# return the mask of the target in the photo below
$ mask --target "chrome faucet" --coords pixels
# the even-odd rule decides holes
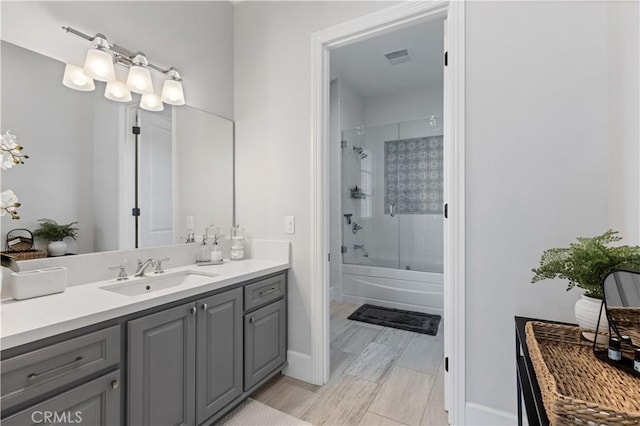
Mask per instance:
[[[144,277],[146,268],[151,265],[154,266],[158,263],[157,262],[156,260],[150,258],[143,262],[139,259],[138,260],[138,264],[135,274],[134,272],[134,277]]]

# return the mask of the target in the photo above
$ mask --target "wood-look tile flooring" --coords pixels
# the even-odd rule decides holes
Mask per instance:
[[[331,302],[331,377],[326,385],[319,387],[284,376],[277,376],[254,394],[253,398],[265,404],[315,425],[447,425],[447,416],[444,410],[443,341],[442,321],[437,337],[348,320],[348,316],[361,305]]]

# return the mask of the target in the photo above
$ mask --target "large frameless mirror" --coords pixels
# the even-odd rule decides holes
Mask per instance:
[[[12,189],[20,198],[19,220],[12,220],[9,215],[2,216],[2,250],[6,250],[7,233],[18,228],[33,231],[39,227],[38,219],[52,219],[61,224],[75,222],[78,229],[76,241],[67,238],[70,253],[86,253],[166,245],[182,242],[188,233],[202,234],[213,224],[224,231],[233,225],[233,122],[188,106],[167,107],[161,112],[142,111],[135,99],[130,103],[113,102],[104,97],[105,83],[97,82],[94,92],[75,91],[63,86],[64,63],[12,44],[2,41],[2,75],[1,113],[2,131],[11,130],[30,158],[2,175],[2,189]],[[46,251],[46,242],[36,240],[36,248]],[[142,132],[136,136],[132,130],[132,126],[139,126]]]

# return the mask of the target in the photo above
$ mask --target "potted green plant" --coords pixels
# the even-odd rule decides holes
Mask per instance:
[[[64,225],[58,224],[55,220],[43,218],[38,220],[40,227],[33,232],[34,236],[41,238],[49,242],[47,249],[49,256],[61,256],[66,254],[68,247],[65,238],[69,238],[76,239],[78,232],[78,228],[74,226],[79,222],[72,222]]]
[[[640,246],[612,245],[622,239],[617,231],[609,230],[603,234],[591,238],[579,237],[576,243],[572,243],[566,248],[552,248],[543,252],[539,266],[531,271],[535,274],[530,282],[535,283],[542,280],[558,278],[569,280],[567,291],[577,286],[585,291],[580,300],[576,301],[575,310],[576,319],[581,329],[595,331],[603,297],[602,286],[602,281],[605,276],[612,271],[621,268],[640,269]],[[606,318],[603,311],[601,318],[601,326],[607,327]]]

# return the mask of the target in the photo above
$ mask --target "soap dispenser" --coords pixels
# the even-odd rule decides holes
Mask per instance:
[[[231,235],[232,244],[230,254],[230,260],[240,260],[244,258],[244,244],[245,234],[244,229],[237,225],[231,229],[230,237]]]
[[[219,264],[223,262],[222,251],[218,243],[218,235],[214,233],[214,239],[212,247],[210,253],[210,259],[211,263],[218,264]]]
[[[206,231],[205,233],[202,237],[202,244],[199,249],[196,260],[196,262],[208,262],[210,257],[210,252],[207,243],[207,238]]]

